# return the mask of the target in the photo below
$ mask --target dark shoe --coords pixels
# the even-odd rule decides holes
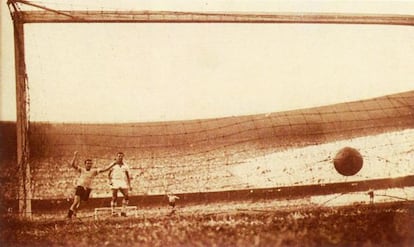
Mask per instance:
[[[74,214],[74,211],[70,210],[69,209],[67,216],[68,219],[71,219],[73,214]]]
[[[121,216],[126,217],[127,216],[125,212],[123,212],[122,211]]]

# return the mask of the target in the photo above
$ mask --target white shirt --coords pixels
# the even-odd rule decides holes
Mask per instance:
[[[122,184],[128,184],[128,179],[126,173],[130,174],[129,167],[128,165],[124,163],[123,165],[116,164],[116,165],[112,167],[110,173],[111,181],[114,182],[122,182]]]

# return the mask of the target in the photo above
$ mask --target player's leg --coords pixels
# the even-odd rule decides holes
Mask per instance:
[[[79,197],[79,202],[76,207],[75,211],[75,215],[77,211],[80,206],[81,202],[82,201],[86,201],[84,202],[88,201],[91,191],[90,187],[85,189],[84,187],[83,191]]]
[[[115,215],[115,208],[117,205],[117,199],[118,193],[118,189],[114,189],[113,187],[112,192],[111,207],[111,211],[112,215]]]
[[[74,215],[78,206],[80,202],[80,197],[77,195],[75,195],[74,198],[74,200],[68,211],[67,217],[70,218]]]
[[[126,207],[128,206],[129,200],[129,196],[128,189],[126,188],[121,188],[120,190],[123,195],[122,207],[121,216],[126,216]]]
[[[76,214],[76,211],[79,206],[80,206],[81,196],[82,196],[84,192],[83,187],[79,186],[77,186],[75,193],[74,200],[68,212],[67,218],[71,218],[73,214]]]
[[[91,191],[91,190],[90,188],[86,188],[81,198],[81,200],[86,202],[87,201],[88,201]]]
[[[169,214],[170,215],[174,214],[175,212],[175,201],[169,201],[169,205],[171,210]]]

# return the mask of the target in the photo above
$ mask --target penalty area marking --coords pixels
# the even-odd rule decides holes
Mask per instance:
[[[110,207],[103,207],[99,208],[95,208],[94,213],[94,217],[96,221],[98,218],[98,212],[103,211],[112,211],[112,208]],[[137,206],[127,206],[126,208],[125,206],[126,212],[131,211],[132,211],[135,217],[137,217]],[[122,207],[115,207],[114,209],[114,213],[115,211],[119,216],[119,214],[122,210]]]

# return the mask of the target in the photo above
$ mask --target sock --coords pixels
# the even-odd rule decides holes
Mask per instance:
[[[67,217],[70,218],[71,218],[74,212],[73,210],[69,209]]]
[[[129,201],[125,199],[123,199],[122,204],[121,214],[122,216],[126,216],[126,208],[128,205]]]
[[[112,202],[111,200],[111,213],[114,214],[115,213],[114,210],[117,205],[117,203],[116,202]]]

